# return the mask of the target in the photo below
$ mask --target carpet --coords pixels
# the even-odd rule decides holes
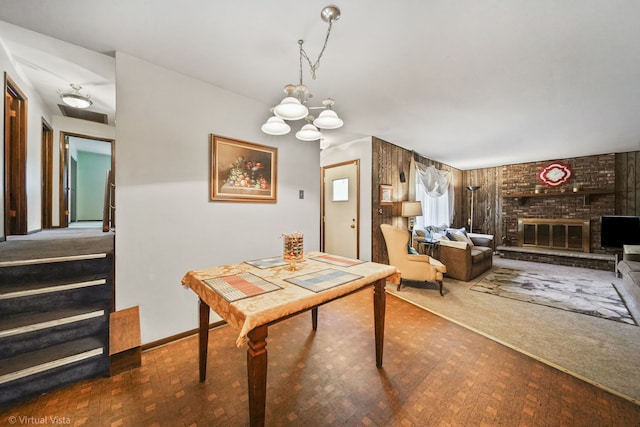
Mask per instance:
[[[478,283],[470,288],[471,290],[498,296],[574,312],[628,324],[637,325],[626,306],[612,283],[600,280],[593,280],[581,277],[551,275],[543,273],[506,268],[495,268]]]
[[[634,402],[640,404],[640,327],[633,325],[537,304],[529,303],[469,290],[492,271],[488,271],[472,281],[466,282],[448,278],[444,280],[444,297],[440,296],[435,283],[405,285],[399,292],[393,284],[387,284],[386,292],[509,347]],[[555,277],[578,277],[618,285],[623,282],[613,272],[506,259],[495,255],[492,269],[505,268],[542,273]]]

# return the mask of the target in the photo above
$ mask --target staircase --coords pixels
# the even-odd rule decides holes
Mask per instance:
[[[0,407],[7,406],[85,379],[109,375],[109,314],[112,309],[113,293],[113,251],[109,252],[0,262]]]

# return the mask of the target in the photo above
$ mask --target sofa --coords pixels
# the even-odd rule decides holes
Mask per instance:
[[[630,313],[636,322],[636,323],[640,324],[640,254],[632,254],[624,253],[622,261],[619,261],[616,267],[618,272],[622,278],[622,284],[618,290],[625,302]]]
[[[469,281],[490,269],[493,263],[494,245],[494,235],[474,233],[468,233],[463,229],[447,229],[433,234],[433,239],[438,240],[438,247],[435,251],[434,257],[436,258],[446,266],[446,272],[444,276],[463,281]],[[416,236],[413,241],[416,246],[425,237],[425,232],[421,230],[416,230]]]

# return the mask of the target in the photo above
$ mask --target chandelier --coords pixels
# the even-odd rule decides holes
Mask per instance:
[[[63,102],[68,105],[75,108],[87,108],[93,104],[91,100],[89,95],[82,95],[80,92],[81,86],[76,84],[70,84],[72,91],[63,93],[62,91],[58,91]]]
[[[333,23],[340,18],[340,9],[336,6],[330,5],[322,9],[321,14],[322,20],[328,23],[328,28],[324,43],[317,59],[313,63],[303,47],[304,40],[298,40],[299,48],[299,81],[297,85],[289,84],[284,87],[285,97],[278,105],[269,110],[274,114],[261,127],[262,131],[270,135],[283,135],[289,133],[292,127],[285,121],[295,121],[304,119],[308,122],[296,133],[296,138],[303,141],[314,141],[322,138],[322,134],[319,129],[336,129],[342,126],[343,122],[333,109],[335,103],[332,98],[327,98],[322,101],[322,106],[313,107],[308,105],[312,96],[303,82],[303,58],[307,61],[312,77],[315,81],[317,68],[327,45]],[[322,109],[323,111],[316,118],[308,113],[313,109]]]

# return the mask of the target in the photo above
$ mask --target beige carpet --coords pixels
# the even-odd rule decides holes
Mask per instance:
[[[405,286],[397,293],[395,285],[387,285],[387,291],[405,300],[555,367],[636,403],[640,403],[640,327],[539,305],[472,291],[469,289],[485,276],[481,275],[468,283],[446,278],[444,282],[445,296],[440,296],[435,285],[427,288]],[[495,256],[493,266],[523,269],[554,274],[590,278],[596,278],[616,284],[622,281],[611,272],[503,259]]]

